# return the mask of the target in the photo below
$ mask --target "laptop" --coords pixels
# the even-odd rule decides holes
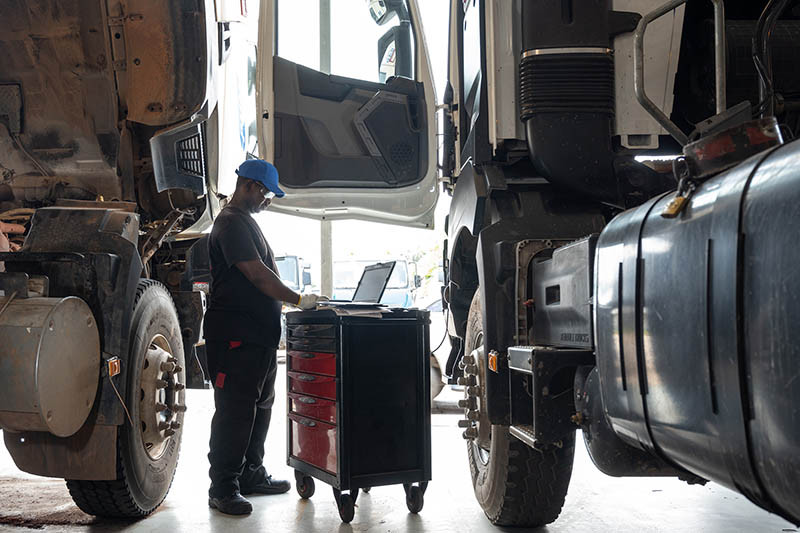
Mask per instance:
[[[352,298],[352,300],[332,300],[325,302],[320,302],[320,305],[343,306],[378,306],[384,292],[395,266],[395,261],[390,261],[383,263],[379,263],[365,267]]]

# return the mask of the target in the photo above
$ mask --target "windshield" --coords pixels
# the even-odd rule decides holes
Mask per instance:
[[[356,287],[365,267],[381,261],[359,260],[357,261],[335,262],[333,272],[333,279],[334,287],[343,289]],[[409,286],[409,281],[406,261],[397,259],[395,267],[389,280],[387,285],[387,289],[406,288]]]
[[[278,267],[279,273],[279,278],[292,288],[297,288],[299,285],[297,264],[298,264],[297,258],[292,256],[288,256],[286,257],[276,257],[275,261]]]

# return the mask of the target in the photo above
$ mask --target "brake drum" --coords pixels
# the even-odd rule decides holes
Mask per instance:
[[[100,367],[100,344],[97,324],[89,306],[79,297],[14,299],[8,304],[8,298],[0,297],[0,324],[0,428],[11,432],[30,431],[46,431],[60,437],[67,437],[78,431],[89,415],[97,392]]]

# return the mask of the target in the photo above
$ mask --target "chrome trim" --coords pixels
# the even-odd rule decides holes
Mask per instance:
[[[612,54],[614,49],[603,47],[562,47],[558,48],[535,49],[522,52],[522,58],[541,55],[564,54],[592,53],[601,54]]]

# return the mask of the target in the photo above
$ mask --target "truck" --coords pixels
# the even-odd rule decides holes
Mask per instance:
[[[569,485],[578,430],[596,467],[613,476],[674,476],[693,484],[714,481],[740,492],[760,507],[800,523],[800,446],[798,358],[791,327],[800,320],[800,276],[795,257],[800,174],[798,128],[797,9],[786,0],[731,2],[699,0],[450,0],[448,83],[437,107],[427,43],[445,29],[424,28],[418,0],[320,1],[318,16],[293,0],[262,0],[258,6],[258,33],[245,104],[254,101],[255,120],[240,130],[244,139],[257,138],[257,154],[277,165],[286,195],[270,209],[323,220],[356,218],[431,229],[440,190],[450,196],[443,294],[452,349],[444,372],[465,389],[463,433],[476,499],[493,525],[538,526],[557,520]],[[0,34],[2,70],[3,176],[13,193],[13,208],[35,209],[21,252],[5,254],[0,318],[1,428],[15,463],[27,472],[65,478],[77,505],[95,515],[145,516],[164,499],[178,458],[185,387],[202,382],[202,340],[198,337],[207,265],[193,231],[209,223],[225,190],[211,178],[228,175],[220,134],[228,120],[213,112],[222,84],[208,83],[199,93],[194,82],[217,74],[236,25],[212,3],[78,2],[73,7],[45,0],[13,10]]]
[[[299,293],[304,292],[306,288],[312,285],[310,268],[310,264],[304,262],[302,258],[294,255],[275,256],[275,261],[278,268],[279,272],[277,273],[286,286]]]
[[[446,371],[465,387],[463,432],[476,499],[493,525],[536,527],[555,521],[563,505],[571,477],[576,430],[580,430],[594,466],[610,476],[674,476],[691,484],[713,481],[745,495],[753,504],[800,524],[800,394],[798,348],[791,331],[800,317],[800,277],[794,267],[800,176],[800,143],[796,139],[800,92],[796,55],[800,10],[790,2],[662,1],[480,0],[451,2],[449,72],[444,101],[443,177],[452,201],[448,221],[447,283],[444,289],[453,348]]]
[[[21,471],[63,479],[79,509],[97,516],[137,518],[150,514],[165,498],[176,470],[183,429],[186,388],[208,388],[202,328],[209,278],[207,243],[203,236],[235,185],[234,168],[257,149],[256,116],[257,8],[248,12],[246,2],[112,0],[107,2],[38,0],[4,5],[0,35],[0,171],[0,219],[25,225],[26,231],[20,251],[0,253],[0,385],[0,423],[6,448]]]
[[[795,268],[800,175],[800,141],[794,140],[800,109],[797,52],[798,8],[788,1],[725,2],[721,0],[451,0],[449,17],[447,82],[441,105],[435,105],[427,46],[444,28],[422,28],[418,1],[370,0],[365,8],[378,27],[372,73],[345,68],[338,55],[365,56],[340,35],[370,36],[357,13],[340,3],[313,25],[279,0],[264,5],[280,14],[278,26],[264,25],[274,49],[265,51],[260,106],[273,117],[260,123],[261,151],[277,165],[289,195],[274,208],[321,219],[360,218],[427,228],[440,186],[450,198],[443,295],[452,350],[444,373],[464,388],[462,430],[475,496],[491,524],[539,527],[557,520],[569,486],[578,430],[596,467],[611,476],[673,476],[692,484],[713,481],[743,494],[756,505],[796,523],[800,522],[800,387],[797,346],[791,331],[800,318],[800,272]],[[288,39],[296,27],[319,31],[319,56],[304,57]],[[441,149],[436,160],[437,119],[441,121]]]

